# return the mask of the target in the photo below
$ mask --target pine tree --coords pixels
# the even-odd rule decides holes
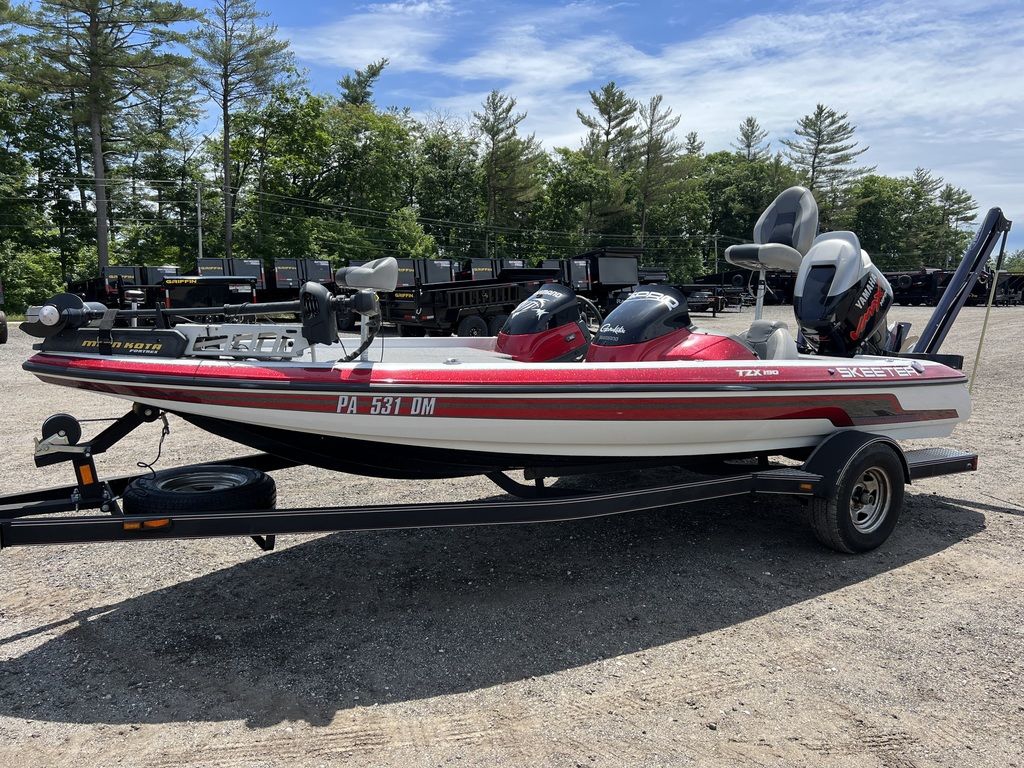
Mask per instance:
[[[160,0],[125,0],[115,3],[105,3],[98,0],[41,0],[37,10],[21,23],[35,31],[33,47],[42,63],[31,75],[35,86],[72,97],[89,129],[96,214],[97,251],[100,268],[109,263],[108,201],[105,137],[116,117],[148,101],[152,81],[167,71],[185,67],[185,59],[169,52],[167,45],[182,39],[174,30],[175,25],[194,18],[194,12],[182,4]]]
[[[526,113],[514,113],[516,100],[495,90],[484,100],[482,112],[473,112],[474,123],[482,138],[482,161],[486,201],[486,221],[488,225],[511,222],[522,204],[533,199],[538,193],[537,167],[543,155],[539,142],[532,134],[524,138],[518,132],[518,126],[526,117]]]
[[[673,116],[671,107],[662,107],[663,96],[659,94],[650,99],[648,104],[640,106],[639,146],[640,162],[638,185],[638,195],[640,206],[640,246],[644,244],[650,209],[666,192],[672,179],[672,165],[680,151],[679,142],[671,135],[680,122],[680,116]]]
[[[748,115],[739,126],[739,134],[736,142],[731,145],[748,161],[767,159],[770,155],[769,146],[766,142],[768,131],[762,128],[756,118]]]
[[[281,75],[289,62],[288,42],[276,39],[276,25],[259,25],[268,13],[258,11],[253,0],[215,0],[212,9],[206,12],[192,42],[191,49],[201,65],[198,82],[220,109],[223,135],[222,148],[222,163],[224,210],[224,251],[227,258],[232,257],[232,233],[234,201],[238,193],[232,186],[231,163],[231,110],[236,104],[262,96]]]
[[[368,104],[372,101],[373,89],[376,82],[389,62],[388,58],[383,58],[369,64],[363,69],[356,69],[353,75],[346,75],[339,80],[339,85],[342,90],[342,100],[349,104],[358,105]]]
[[[977,203],[973,196],[966,190],[947,183],[942,188],[937,197],[938,203],[942,211],[944,219],[949,227],[955,228],[972,223],[976,219],[977,209]]]
[[[855,162],[869,147],[860,147],[853,138],[856,128],[847,120],[847,113],[840,113],[819,103],[813,113],[801,118],[795,131],[797,139],[783,139],[782,144],[787,148],[786,157],[803,175],[810,190],[827,192],[834,197],[856,180],[874,169],[855,166]]]
[[[699,156],[703,153],[705,142],[699,139],[698,133],[694,131],[686,133],[684,150],[686,155],[694,157]]]
[[[596,157],[601,159],[606,167],[614,166],[621,169],[628,165],[632,157],[635,144],[637,129],[632,123],[638,107],[637,102],[627,96],[624,90],[617,87],[614,81],[610,81],[599,90],[589,92],[592,106],[597,114],[589,116],[577,108],[576,115],[589,131],[587,146],[592,149]]]

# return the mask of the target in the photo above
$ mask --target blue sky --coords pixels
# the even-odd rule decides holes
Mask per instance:
[[[996,204],[1019,223],[1012,238],[1014,247],[1024,247],[1024,2],[1020,0],[801,0],[670,2],[419,0],[329,4],[300,0],[261,0],[260,5],[292,43],[300,66],[307,69],[314,90],[333,90],[340,75],[384,56],[392,60],[375,91],[379,104],[411,107],[417,114],[443,112],[466,119],[492,87],[512,94],[529,116],[523,125],[550,147],[577,144],[583,133],[574,109],[587,106],[587,91],[613,79],[638,100],[660,93],[682,118],[679,133],[696,130],[711,150],[727,148],[744,116],[753,113],[772,134],[773,146],[819,101],[848,113],[868,151],[862,159],[887,174],[907,174],[920,164],[975,193],[982,211]]]

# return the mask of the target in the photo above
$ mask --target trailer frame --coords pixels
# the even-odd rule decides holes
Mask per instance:
[[[545,486],[545,477],[609,472],[608,465],[565,468],[527,467],[524,474],[533,484],[524,484],[498,471],[484,475],[515,498],[458,502],[253,509],[228,509],[211,512],[124,514],[118,501],[128,485],[148,472],[100,479],[93,460],[141,425],[165,419],[165,414],[149,406],[137,404],[90,440],[80,443],[80,424],[68,414],[57,414],[44,421],[42,440],[37,440],[35,454],[37,467],[70,462],[75,472],[76,483],[0,496],[0,549],[14,546],[248,536],[265,552],[275,548],[276,535],[554,522],[595,518],[747,495],[785,495],[802,499],[824,498],[833,492],[843,472],[864,452],[884,443],[899,456],[906,483],[925,477],[976,470],[978,455],[952,449],[932,448],[904,452],[891,438],[854,431],[841,431],[830,436],[815,448],[801,467],[771,464],[766,456],[746,457],[756,464],[721,461],[713,475],[701,479],[607,492],[576,491]],[[185,467],[240,466],[267,472],[297,466],[298,462],[265,454],[252,455]],[[637,462],[637,470],[652,463]]]

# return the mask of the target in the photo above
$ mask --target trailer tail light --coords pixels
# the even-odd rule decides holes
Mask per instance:
[[[171,299],[169,291],[165,290],[165,297],[164,302],[165,308],[170,309],[172,306]]]

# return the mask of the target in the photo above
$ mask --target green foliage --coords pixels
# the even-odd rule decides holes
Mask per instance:
[[[543,155],[539,142],[533,135],[522,137],[518,131],[518,126],[526,117],[526,113],[514,113],[516,100],[495,90],[485,98],[482,111],[473,113],[474,124],[481,137],[481,160],[485,205],[485,223],[508,227],[520,224],[529,204],[536,199],[540,191],[539,178]]]
[[[159,85],[160,78],[185,70],[188,61],[170,50],[169,45],[183,41],[175,26],[195,18],[195,11],[181,4],[164,0],[126,0],[116,3],[99,3],[94,0],[41,0],[34,12],[21,18],[19,23],[33,31],[32,44],[34,59],[24,73],[22,84],[46,93],[65,97],[73,124],[86,124],[91,140],[92,178],[96,212],[96,241],[101,266],[108,262],[108,226],[106,158],[113,121],[121,114],[139,107]]]
[[[768,131],[762,128],[760,124],[754,116],[747,116],[740,125],[737,141],[731,146],[747,160],[763,160],[769,157]]]
[[[13,242],[0,242],[0,279],[4,287],[4,310],[9,313],[20,314],[31,304],[41,304],[56,293],[62,292],[63,288],[57,254],[48,249],[29,250]]]
[[[648,103],[640,107],[640,128],[638,142],[639,164],[637,179],[637,194],[640,216],[639,244],[643,247],[645,238],[650,209],[666,198],[671,192],[673,184],[678,176],[679,167],[676,162],[680,151],[680,144],[672,135],[680,121],[680,116],[673,116],[671,107],[662,107],[663,97],[659,94],[650,99]]]
[[[201,65],[197,73],[197,82],[220,109],[222,125],[222,143],[221,168],[224,215],[224,252],[226,257],[232,257],[234,204],[237,198],[237,189],[233,184],[231,147],[232,133],[231,126],[232,110],[238,103],[259,102],[274,83],[281,78],[290,61],[288,42],[276,39],[277,26],[259,24],[268,14],[257,10],[253,0],[217,0],[203,16],[201,25],[191,38],[191,51]]]
[[[342,100],[352,105],[366,105],[372,102],[373,88],[389,61],[386,57],[367,65],[364,69],[356,69],[353,75],[346,74],[339,81],[339,86],[342,91]]]
[[[1003,266],[1004,270],[1015,273],[1024,273],[1024,248],[1010,252],[1006,255]]]
[[[260,258],[315,257],[340,261],[384,256],[564,258],[601,245],[643,245],[648,263],[662,263],[679,282],[713,271],[726,245],[749,240],[757,217],[780,191],[798,182],[811,185],[822,209],[822,228],[852,228],[881,266],[952,266],[969,239],[977,205],[969,193],[920,168],[904,179],[877,175],[858,165],[863,152],[847,115],[822,104],[798,122],[795,136],[782,141],[786,154],[769,152],[768,134],[753,115],[743,119],[732,151],[707,151],[696,130],[682,134],[681,121],[657,94],[641,105],[612,81],[590,93],[589,104],[575,112],[587,134],[578,147],[543,150],[537,136],[524,134],[515,98],[493,90],[467,124],[447,116],[418,121],[406,110],[378,108],[372,90],[388,64],[384,58],[340,78],[338,94],[312,94],[291,69],[288,49],[250,0],[216,0],[189,41],[199,66],[171,54],[167,43],[182,40],[176,20],[191,18],[193,11],[161,0],[130,0],[110,6],[87,0],[43,0],[32,12],[0,2],[0,48],[6,60],[0,75],[0,250],[10,306],[40,299],[62,279],[87,275],[106,254],[108,227],[111,253],[122,263],[175,263],[191,269],[198,251],[198,198],[202,200],[204,254]],[[212,99],[220,109],[221,129],[208,137],[199,136],[200,93]],[[99,65],[112,69],[97,81],[81,74]]]
[[[638,129],[633,123],[638,107],[637,102],[616,86],[615,81],[611,81],[598,90],[589,92],[594,115],[588,115],[577,108],[576,115],[589,132],[585,143],[585,147],[589,155],[602,161],[605,166],[623,170],[632,162]]]
[[[971,232],[962,227],[974,219],[976,205],[970,195],[919,168],[910,177],[894,178],[871,174],[858,181],[851,189],[852,210],[837,223],[857,233],[862,246],[883,269],[915,269],[923,266],[953,268],[971,239]]]
[[[439,255],[435,239],[430,235],[426,233],[418,221],[417,212],[415,208],[408,206],[397,211],[389,217],[388,222],[396,242],[394,252],[395,257],[428,258],[433,258]]]
[[[814,112],[801,118],[795,130],[796,139],[785,138],[780,141],[786,148],[786,156],[809,189],[815,192],[820,207],[820,221],[827,230],[851,203],[847,193],[857,180],[873,171],[874,167],[861,167],[856,165],[857,160],[869,147],[860,147],[854,136],[856,129],[848,120],[848,115],[818,103]]]

